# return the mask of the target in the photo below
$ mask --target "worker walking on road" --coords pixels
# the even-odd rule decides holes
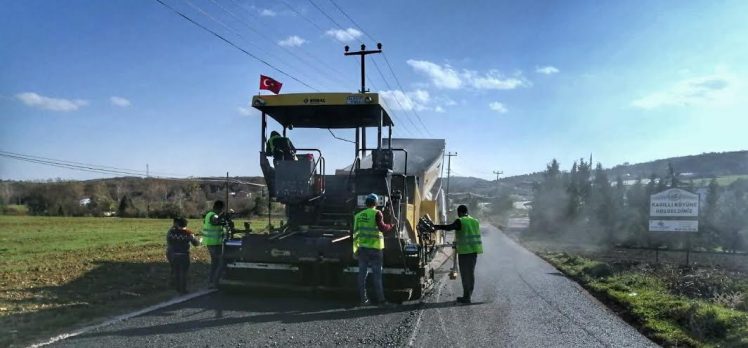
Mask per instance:
[[[220,200],[215,200],[212,210],[207,213],[204,217],[202,229],[203,243],[207,246],[211,259],[210,270],[208,280],[209,284],[214,287],[217,285],[221,270],[221,257],[224,217],[223,219],[224,202]]]
[[[468,208],[464,205],[460,205],[457,210],[458,217],[452,224],[446,225],[434,225],[435,229],[449,231],[455,231],[455,244],[458,257],[459,268],[463,289],[463,296],[457,298],[457,302],[467,304],[471,303],[471,296],[474,288],[475,280],[475,268],[477,260],[477,256],[483,252],[480,230],[478,220],[468,215]]]
[[[365,200],[366,208],[355,215],[353,229],[353,250],[354,254],[358,259],[359,268],[358,277],[358,288],[361,305],[368,305],[370,302],[367,296],[366,289],[366,281],[370,267],[373,278],[373,282],[377,298],[377,303],[381,306],[392,306],[385,301],[382,280],[384,237],[383,233],[392,230],[393,225],[384,223],[383,213],[375,208],[378,200],[377,195],[372,193],[367,196]]]
[[[167,258],[171,266],[172,284],[181,295],[187,293],[187,277],[190,264],[190,245],[194,246],[198,246],[200,241],[191,231],[187,229],[187,220],[182,217],[174,218],[174,223],[167,233]]]

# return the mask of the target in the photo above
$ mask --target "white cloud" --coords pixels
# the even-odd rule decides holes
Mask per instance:
[[[362,36],[362,32],[354,28],[348,28],[344,30],[340,29],[331,29],[326,32],[326,36],[327,35],[336,39],[340,41],[346,42],[353,41]]]
[[[253,109],[252,109],[249,107],[237,107],[237,112],[238,110],[239,114],[246,116],[249,116],[253,114]]]
[[[541,67],[537,67],[535,71],[537,73],[548,75],[550,75],[555,74],[560,72],[558,68],[551,66],[545,66]]]
[[[434,109],[435,112],[441,113],[445,112],[445,109],[441,106],[436,106]]]
[[[88,105],[88,101],[79,99],[72,100],[68,99],[47,97],[31,92],[25,92],[14,95],[16,98],[28,106],[55,111],[61,111],[65,112],[78,110],[81,107]]]
[[[278,42],[278,45],[285,47],[296,47],[300,46],[306,42],[306,40],[298,36],[294,35]]]
[[[131,101],[125,98],[116,96],[112,96],[111,98],[110,96],[110,103],[113,105],[120,107],[128,107],[132,105]]]
[[[520,87],[527,87],[531,85],[522,75],[521,72],[512,77],[503,76],[498,70],[490,70],[483,74],[476,71],[466,70],[459,71],[447,64],[441,65],[429,61],[409,59],[407,62],[414,70],[427,76],[435,87],[445,89],[458,89],[464,87],[471,87],[477,89],[492,89],[505,90],[514,89]]]
[[[430,94],[424,90],[416,90],[409,92],[404,92],[400,90],[386,90],[379,92],[380,94],[390,108],[394,110],[403,110],[407,111],[414,110],[419,111],[428,109],[428,105],[431,99]]]
[[[452,89],[459,89],[463,84],[458,72],[448,65],[442,66],[429,61],[415,60],[411,59],[406,62],[417,72],[422,73],[429,77],[434,85],[439,88]]]
[[[528,81],[522,77],[521,73],[516,76],[518,77],[505,77],[496,70],[490,70],[487,74],[481,75],[473,71],[464,71],[463,76],[470,82],[471,86],[477,89],[487,89],[508,90],[520,87],[526,87],[530,85]]]
[[[261,16],[273,17],[277,15],[278,14],[274,11],[270,9],[262,9],[258,11]]]
[[[679,81],[670,87],[635,100],[630,104],[637,108],[648,110],[664,107],[674,106],[678,107],[693,106],[723,105],[732,102],[735,96],[736,79],[732,76],[720,74],[691,78]]]
[[[503,113],[501,114],[508,112],[508,110],[503,103],[495,101],[490,103],[489,104],[489,108],[494,111],[498,113]]]

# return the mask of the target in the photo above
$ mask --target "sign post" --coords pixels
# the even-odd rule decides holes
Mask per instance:
[[[686,260],[687,265],[690,262],[691,234],[698,232],[699,202],[699,195],[679,188],[672,188],[650,196],[650,207],[649,232],[682,232],[687,233]]]

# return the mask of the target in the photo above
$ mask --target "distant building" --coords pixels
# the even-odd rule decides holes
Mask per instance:
[[[91,198],[85,197],[79,200],[80,207],[81,206],[88,206],[92,202]]]

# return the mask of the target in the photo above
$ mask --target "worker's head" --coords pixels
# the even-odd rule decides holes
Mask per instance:
[[[376,206],[378,199],[377,195],[373,193],[370,194],[366,196],[365,202],[366,206],[370,208]]]
[[[270,135],[271,137],[276,136],[280,136],[280,134],[276,131],[272,131]]]
[[[468,215],[468,210],[467,206],[463,205],[459,205],[461,206],[458,206],[457,211],[458,216],[460,216],[460,217]]]
[[[187,226],[188,222],[188,221],[186,218],[182,217],[177,217],[173,219],[174,223],[174,226],[178,228],[184,228]]]
[[[225,206],[223,201],[221,200],[216,200],[213,205],[213,209],[212,210],[217,213],[219,213],[223,211],[224,207]]]

